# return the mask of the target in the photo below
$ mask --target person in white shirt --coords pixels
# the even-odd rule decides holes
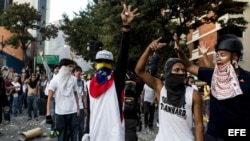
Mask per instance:
[[[21,85],[18,81],[19,79],[19,75],[18,77],[17,75],[13,77],[13,81],[11,82],[11,86],[12,84],[15,88],[14,92],[12,94],[13,98],[12,105],[12,111],[14,116],[17,116],[17,110],[19,109],[18,106],[18,94],[21,89],[20,90]]]
[[[187,85],[192,87],[194,89],[198,91],[198,88],[196,84],[195,83],[195,78],[194,77],[190,75],[190,76],[187,77]]]
[[[81,76],[82,70],[80,66],[76,66],[73,70],[73,73],[76,78],[77,84],[77,92],[79,101],[80,113],[78,129],[78,140],[81,141],[82,136],[84,135],[85,119],[86,114],[87,116],[87,94],[84,80],[82,80]]]
[[[164,141],[168,140],[173,141],[203,141],[204,139],[203,125],[202,114],[202,100],[199,92],[190,87],[187,87],[185,83],[186,77],[186,70],[185,66],[183,62],[177,58],[169,58],[166,62],[164,68],[165,74],[165,78],[164,82],[158,78],[154,77],[148,72],[146,70],[146,63],[150,54],[162,47],[158,44],[161,38],[158,38],[150,43],[140,58],[135,69],[136,74],[148,85],[155,90],[157,100],[159,103],[159,130],[157,135],[155,141]],[[193,120],[195,123],[195,131],[193,131]]]
[[[78,118],[80,114],[79,102],[77,92],[77,83],[76,79],[72,74],[72,72],[75,62],[69,59],[64,58],[60,60],[59,67],[60,68],[58,73],[51,81],[49,85],[48,98],[47,104],[46,123],[51,123],[52,119],[50,114],[51,106],[51,102],[54,95],[55,97],[55,107],[56,125],[58,132],[59,130],[58,140],[63,141],[61,140],[66,140],[77,141],[77,134]],[[68,134],[67,131],[71,131]]]
[[[141,100],[141,106],[143,106],[144,116],[144,126],[145,128],[149,128],[151,131],[153,128],[154,115],[155,107],[155,103],[156,99],[154,90],[151,88],[146,84],[144,84],[144,86],[141,97],[142,97]]]
[[[122,37],[121,46],[115,68],[114,68],[114,59],[113,55],[110,51],[104,50],[98,51],[95,58],[95,64],[96,72],[95,76],[91,79],[87,85],[88,89],[89,105],[89,134],[85,134],[82,140],[85,141],[90,139],[90,141],[124,141],[125,137],[124,120],[123,113],[124,93],[123,95],[124,90],[126,69],[128,59],[129,45],[130,25],[134,17],[138,16],[139,14],[136,9],[132,10],[130,5],[127,7],[125,4],[122,12],[121,17],[123,26],[122,27]]]
[[[39,51],[41,52],[39,53],[42,60],[43,65],[46,72],[47,79],[46,82],[44,90],[45,95],[48,96],[48,90],[49,84],[52,78],[57,74],[59,69],[57,64],[54,67],[54,71],[51,71],[51,70],[47,62],[47,61],[44,56],[44,52],[43,51]],[[51,110],[50,112],[52,119],[53,122],[51,123],[50,132],[50,138],[58,137],[59,133],[57,130],[55,123],[56,123],[55,114],[55,103],[54,96],[51,101]]]

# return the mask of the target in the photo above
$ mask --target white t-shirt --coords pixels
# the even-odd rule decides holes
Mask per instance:
[[[151,88],[146,84],[144,84],[144,101],[151,102],[155,101],[154,100],[154,90]]]
[[[55,109],[55,113],[61,115],[76,113],[77,111],[77,107],[76,100],[74,94],[74,90],[76,93],[77,89],[77,86],[76,79],[74,76],[70,76],[67,83],[65,84],[68,84],[64,87],[65,91],[61,91],[58,87],[62,85],[60,81],[57,80],[59,79],[54,78],[50,81],[48,89],[53,91],[54,92],[55,102],[56,104]]]
[[[27,88],[27,84],[23,83],[22,87],[23,91],[23,93],[26,93]]]
[[[21,86],[19,82],[11,82],[14,87],[18,87],[14,89],[16,90],[15,91],[17,92],[13,93],[13,97],[18,97],[18,91],[20,91],[20,88]]]
[[[79,79],[78,81],[76,77],[77,83],[77,91],[79,103],[79,108],[82,109],[84,108],[83,99],[84,92],[86,92],[86,88],[85,85],[86,85],[82,79],[79,81]]]
[[[198,91],[198,87],[195,85],[191,85],[193,89]]]

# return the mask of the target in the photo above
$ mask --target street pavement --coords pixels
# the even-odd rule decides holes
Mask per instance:
[[[50,138],[49,135],[50,125],[45,123],[45,116],[39,116],[38,121],[37,121],[34,119],[27,121],[28,117],[27,115],[27,111],[26,108],[23,112],[23,114],[17,114],[17,117],[15,117],[11,116],[11,122],[8,124],[4,124],[4,120],[3,122],[0,126],[0,132],[4,134],[1,136],[0,137],[0,141],[21,141],[23,140],[20,135],[21,133],[29,131],[36,128],[41,128],[42,130],[42,134],[41,136],[30,139],[28,140],[31,141],[57,141],[57,138]],[[138,141],[153,141],[158,131],[158,129],[156,125],[154,125],[154,129],[153,130],[145,129],[142,126],[142,131],[138,132],[137,131],[138,137]]]
[[[42,130],[42,135],[38,137],[30,139],[28,140],[31,141],[55,141],[58,139],[56,138],[50,138],[49,135],[50,125],[45,123],[45,116],[39,116],[39,120],[37,121],[34,119],[27,121],[28,118],[26,109],[25,109],[23,114],[18,114],[17,117],[15,117],[11,116],[11,122],[8,124],[1,124],[0,127],[0,132],[4,134],[1,136],[0,137],[0,141],[22,141],[20,137],[20,133],[31,130],[37,128],[41,128]],[[156,110],[155,114],[155,118],[154,123],[153,130],[145,129],[142,124],[142,130],[143,131],[137,132],[138,137],[138,141],[154,141],[155,138],[158,131],[158,127],[156,125],[157,114],[158,114]],[[141,115],[142,119],[142,123],[143,123],[143,115]]]

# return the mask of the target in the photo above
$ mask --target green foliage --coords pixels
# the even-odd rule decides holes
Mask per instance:
[[[107,49],[113,52],[116,59],[120,46],[121,32],[121,26],[120,13],[122,10],[122,4],[126,3],[131,5],[132,9],[139,8],[140,16],[135,19],[131,25],[130,56],[138,58],[151,41],[161,36],[163,38],[161,42],[165,42],[169,45],[160,51],[160,62],[159,66],[163,66],[164,61],[169,57],[177,56],[173,49],[172,37],[175,32],[179,36],[188,34],[190,29],[195,29],[202,25],[202,24],[220,22],[223,26],[234,25],[242,25],[243,27],[248,23],[245,19],[241,17],[237,19],[230,19],[227,21],[218,21],[218,18],[227,13],[236,14],[243,13],[246,3],[236,2],[232,0],[214,0],[210,1],[204,0],[184,0],[180,1],[174,0],[142,0],[144,1],[136,0],[95,0],[92,5],[89,4],[86,11],[80,11],[78,17],[71,20],[64,16],[64,22],[61,28],[67,35],[66,39],[70,46],[77,50],[82,55],[89,59],[92,57],[99,48],[93,47],[88,53],[86,44],[91,40],[95,42],[103,42],[103,49]],[[182,46],[187,53],[189,52],[184,43]],[[203,16],[208,15],[210,16]]]
[[[34,42],[38,42],[43,41],[47,39],[55,38],[57,35],[58,29],[59,28],[53,25],[49,25],[45,27],[37,25],[40,20],[41,22],[41,15],[32,5],[31,7],[29,3],[20,4],[16,3],[13,3],[9,8],[5,10],[3,14],[0,17],[3,26],[13,34],[13,36],[9,38],[5,41],[5,44],[10,45],[14,48],[18,48],[21,47],[24,53],[24,62],[27,62],[26,58],[26,50],[31,43]],[[42,37],[42,39],[38,39],[29,32],[29,30],[36,30],[41,33]]]

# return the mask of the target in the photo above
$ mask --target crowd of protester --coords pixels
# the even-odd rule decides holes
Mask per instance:
[[[164,74],[159,77],[152,74],[152,70],[148,69],[147,63],[151,55],[163,47],[160,44],[161,37],[152,41],[146,48],[139,59],[131,61],[129,53],[130,30],[132,21],[139,15],[137,9],[133,9],[129,6],[124,5],[121,15],[122,37],[121,42],[121,46],[117,61],[114,60],[113,53],[107,50],[98,51],[95,57],[94,65],[96,72],[92,77],[88,77],[74,60],[74,56],[70,59],[61,59],[58,65],[54,66],[53,68],[49,67],[41,51],[40,55],[42,59],[43,65],[37,68],[32,72],[29,67],[23,67],[21,74],[16,74],[12,67],[4,66],[1,67],[1,80],[0,84],[1,88],[1,123],[8,124],[12,121],[10,117],[14,118],[23,113],[23,109],[27,109],[27,121],[34,120],[39,121],[39,114],[46,116],[46,123],[51,124],[50,135],[51,138],[57,137],[59,141],[138,141],[137,132],[141,130],[142,123],[145,129],[154,130],[155,110],[158,111],[158,120],[159,130],[155,139],[157,141],[163,141],[167,140],[174,141],[217,141],[215,140],[225,141],[228,137],[228,129],[250,129],[250,106],[249,102],[250,82],[250,77],[249,73],[241,68],[238,64],[239,59],[242,54],[243,47],[241,42],[236,36],[230,35],[226,35],[219,37],[216,45],[216,60],[215,64],[210,64],[207,55],[209,48],[203,41],[198,48],[203,56],[205,67],[200,67],[193,64],[185,55],[178,43],[178,37],[175,33],[173,37],[175,45],[173,49],[179,58],[168,58],[164,66]],[[208,125],[205,135],[203,123],[208,121]],[[142,113],[144,116],[144,122],[140,121]],[[155,71],[158,68],[148,67]]]

